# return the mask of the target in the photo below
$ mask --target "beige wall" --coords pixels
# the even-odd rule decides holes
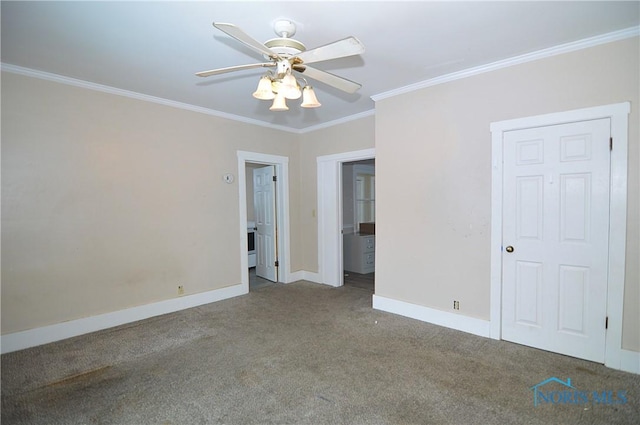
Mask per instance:
[[[177,285],[183,285],[187,295],[240,283],[238,184],[224,184],[222,174],[229,172],[237,175],[237,150],[288,156],[290,160],[290,209],[292,228],[298,228],[298,135],[286,133],[132,99],[2,72],[2,334],[9,333],[177,297]],[[302,256],[294,239],[291,249],[293,266],[299,269]]]
[[[376,294],[445,311],[452,311],[452,300],[460,300],[460,314],[488,320],[490,308],[490,254],[491,136],[489,127],[491,122],[627,101],[631,101],[629,140],[629,175],[627,248],[623,334],[623,348],[640,352],[640,339],[639,206],[640,184],[638,171],[640,164],[639,128],[639,48],[638,37],[499,70],[378,101],[376,105],[377,240],[376,257]]]
[[[450,312],[453,298],[461,301],[461,314],[489,319],[489,250],[491,155],[489,124],[495,121],[631,100],[629,163],[629,207],[623,338],[623,348],[640,351],[639,198],[638,39],[627,40],[484,74],[379,101],[375,116],[300,135],[271,130],[172,108],[7,73],[2,73],[2,330],[4,334],[176,297],[178,284],[184,286],[188,295],[240,283],[238,188],[222,182],[223,173],[237,173],[237,149],[290,157],[290,203],[292,270],[317,271],[317,157],[376,147],[377,215],[376,292],[380,295]]]
[[[316,160],[318,156],[349,152],[373,148],[375,143],[374,136],[374,116],[365,118],[320,130],[304,134],[300,142],[300,226],[301,246],[304,246],[304,257],[302,261],[302,270],[318,272],[318,254],[317,189],[317,164]]]
[[[290,193],[291,271],[317,271],[316,156],[373,147],[373,117],[302,135],[272,130],[169,107],[3,72],[2,86],[2,335],[177,297],[177,285],[184,286],[186,294],[200,293],[240,283],[238,185],[223,183],[222,174],[238,172],[236,150],[289,156]]]

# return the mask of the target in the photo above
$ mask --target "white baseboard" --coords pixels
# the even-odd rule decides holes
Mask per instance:
[[[465,332],[484,337],[490,337],[490,322],[484,320],[447,312],[376,295],[373,295],[373,308],[441,326]]]
[[[320,277],[319,273],[306,271],[302,270],[303,271],[299,271],[293,272],[289,274],[289,281],[285,283],[290,283],[302,280],[308,281],[316,283],[322,283]]]
[[[377,295],[373,295],[373,308],[449,328],[489,338],[490,336],[490,322],[457,314],[451,313],[388,298]],[[640,374],[640,352],[622,349],[620,352],[620,367],[607,365],[609,367],[631,373]]]
[[[631,351],[629,350],[621,349],[621,361],[620,370],[626,371],[631,373],[640,374],[640,352]]]
[[[157,316],[182,310],[246,294],[248,291],[246,285],[239,284],[233,286],[167,300],[94,316],[4,335],[0,339],[1,353],[7,353],[69,338]]]

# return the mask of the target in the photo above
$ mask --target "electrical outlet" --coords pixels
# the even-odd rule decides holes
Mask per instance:
[[[178,295],[184,295],[184,287],[181,285],[179,285],[178,288]]]
[[[453,309],[455,310],[459,310],[460,306],[459,308],[459,301],[454,300],[453,303]]]

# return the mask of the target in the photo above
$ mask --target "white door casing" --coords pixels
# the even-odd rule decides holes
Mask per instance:
[[[317,157],[318,234],[318,264],[319,282],[336,287],[343,285],[343,265],[342,224],[342,163],[375,158],[375,148],[323,156]]]
[[[608,259],[610,118],[503,132],[503,256],[502,339],[550,351],[603,363],[605,351],[605,331]]]
[[[610,177],[608,209],[609,213],[609,222],[607,272],[606,308],[609,325],[605,337],[605,349],[604,362],[606,366],[621,369],[623,303],[626,230],[628,130],[628,115],[630,111],[630,102],[622,103],[549,114],[492,123],[492,214],[491,237],[491,278],[490,333],[492,338],[500,340],[503,336],[502,322],[503,266],[503,188],[503,145],[505,133],[509,131],[606,118],[610,119],[610,130],[613,143],[613,149],[610,154]]]
[[[276,184],[278,196],[276,200],[276,220],[278,228],[278,236],[277,240],[279,265],[278,276],[279,282],[290,283],[296,276],[291,272],[289,202],[289,158],[284,156],[244,151],[237,151],[237,179],[239,199],[239,213],[240,217],[238,231],[240,246],[239,252],[241,284],[245,289],[245,293],[249,293],[249,276],[247,250],[247,208],[246,167],[247,163],[271,165],[275,167],[278,178]]]
[[[253,170],[254,203],[256,228],[255,233],[256,261],[256,276],[264,278],[271,281],[277,282],[278,272],[276,265],[277,257],[277,236],[275,171],[273,166],[269,165],[264,167],[258,168]]]

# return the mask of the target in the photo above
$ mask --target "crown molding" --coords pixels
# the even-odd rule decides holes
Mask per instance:
[[[285,126],[273,124],[211,109],[135,92],[73,78],[38,70],[28,68],[6,63],[0,63],[0,69],[7,72],[87,89],[167,106],[199,113],[249,124],[297,134],[303,134],[337,125],[362,118],[367,116],[374,115],[375,111],[371,110],[301,129],[297,129]]]
[[[0,63],[0,69],[3,71],[87,89],[130,98],[222,118],[244,123],[297,134],[303,134],[367,117],[375,114],[375,109],[366,111],[324,123],[299,129],[269,123],[211,109],[122,89],[28,68],[6,63]],[[425,88],[520,64],[554,56],[629,38],[640,36],[640,25],[629,28],[553,47],[453,73],[420,82],[370,96],[372,100],[377,101]]]
[[[6,63],[0,63],[0,69],[7,72],[54,82],[120,96],[190,111],[255,125],[288,132],[301,133],[300,130],[284,126],[271,124],[228,113],[162,98],[122,89],[95,83],[47,72],[41,71]]]
[[[304,128],[298,131],[303,134],[327,128],[335,126],[341,124],[353,121],[370,116],[375,115],[375,109],[371,109],[360,113],[348,116],[335,120]]]
[[[629,38],[640,36],[640,26],[635,26],[630,28],[584,39],[521,55],[480,66],[467,69],[409,85],[381,93],[371,96],[371,100],[377,101],[437,85],[469,77],[504,68],[558,55],[576,51],[596,46]]]

